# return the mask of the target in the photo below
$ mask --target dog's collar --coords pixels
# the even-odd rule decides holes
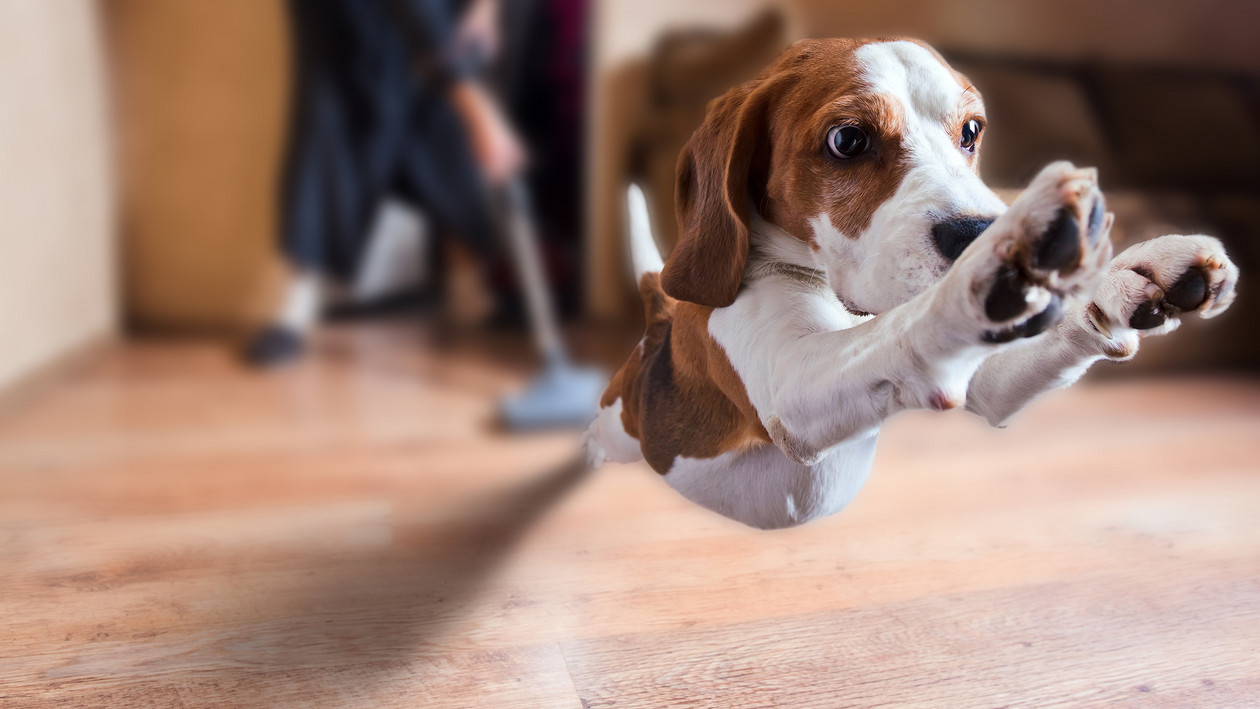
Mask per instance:
[[[823,288],[827,286],[827,279],[825,273],[821,270],[781,261],[773,261],[765,265],[773,274],[785,277],[811,287]]]
[[[839,296],[832,291],[826,274],[823,270],[812,268],[789,262],[781,261],[762,261],[759,270],[763,277],[768,276],[780,276],[801,284],[808,288],[824,291],[836,297],[836,302],[852,315],[860,317],[870,317],[871,313],[862,311],[839,299]]]
[[[750,264],[752,273],[758,278],[770,275],[783,277],[811,288],[827,288],[828,280],[825,271],[804,264],[813,262],[814,256],[805,242],[792,236],[779,227],[766,221],[758,215],[754,215],[750,229],[751,247]]]

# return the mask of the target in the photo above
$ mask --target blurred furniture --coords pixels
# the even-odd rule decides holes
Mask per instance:
[[[0,187],[0,388],[29,378],[113,334],[117,317],[114,271],[115,258],[105,92],[97,4],[84,2],[14,2],[0,2],[0,97]]]

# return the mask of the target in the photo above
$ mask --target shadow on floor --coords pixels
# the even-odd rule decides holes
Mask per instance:
[[[219,651],[224,669],[199,674],[198,684],[249,686],[265,691],[273,682],[255,682],[258,674],[292,674],[294,681],[311,671],[334,670],[318,673],[325,684],[336,675],[335,669],[372,663],[383,673],[406,665],[415,672],[414,660],[428,653],[455,651],[463,644],[451,631],[467,617],[484,587],[541,517],[588,475],[588,467],[577,459],[532,478],[528,483],[453,507],[446,522],[420,525],[403,523],[394,528],[394,542],[383,552],[361,558],[329,558],[327,568],[305,567],[291,571],[292,596],[265,601],[267,608],[244,631],[238,625]],[[364,682],[365,673],[344,673],[347,681]],[[264,703],[276,698],[256,697]]]

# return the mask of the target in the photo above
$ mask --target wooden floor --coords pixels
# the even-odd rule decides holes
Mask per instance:
[[[682,501],[645,467],[610,465],[586,477],[565,470],[575,436],[505,437],[486,428],[494,394],[522,380],[513,356],[459,343],[435,351],[414,331],[379,327],[334,331],[303,366],[274,375],[245,372],[220,348],[196,343],[137,344],[117,349],[0,412],[0,707],[617,707],[1063,706],[1260,707],[1260,382],[1237,379],[1182,379],[1086,385],[1047,399],[1000,432],[963,413],[902,415],[885,428],[871,481],[846,513],[795,530],[759,533]]]

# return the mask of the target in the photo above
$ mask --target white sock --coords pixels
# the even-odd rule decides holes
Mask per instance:
[[[386,200],[378,210],[361,264],[352,284],[350,296],[355,302],[364,303],[398,293],[411,286],[422,285],[428,269],[427,258],[427,228],[423,216],[407,205],[394,200]]]
[[[287,286],[277,318],[277,324],[300,333],[306,333],[315,325],[319,317],[322,302],[320,277],[312,273],[297,273]]]

